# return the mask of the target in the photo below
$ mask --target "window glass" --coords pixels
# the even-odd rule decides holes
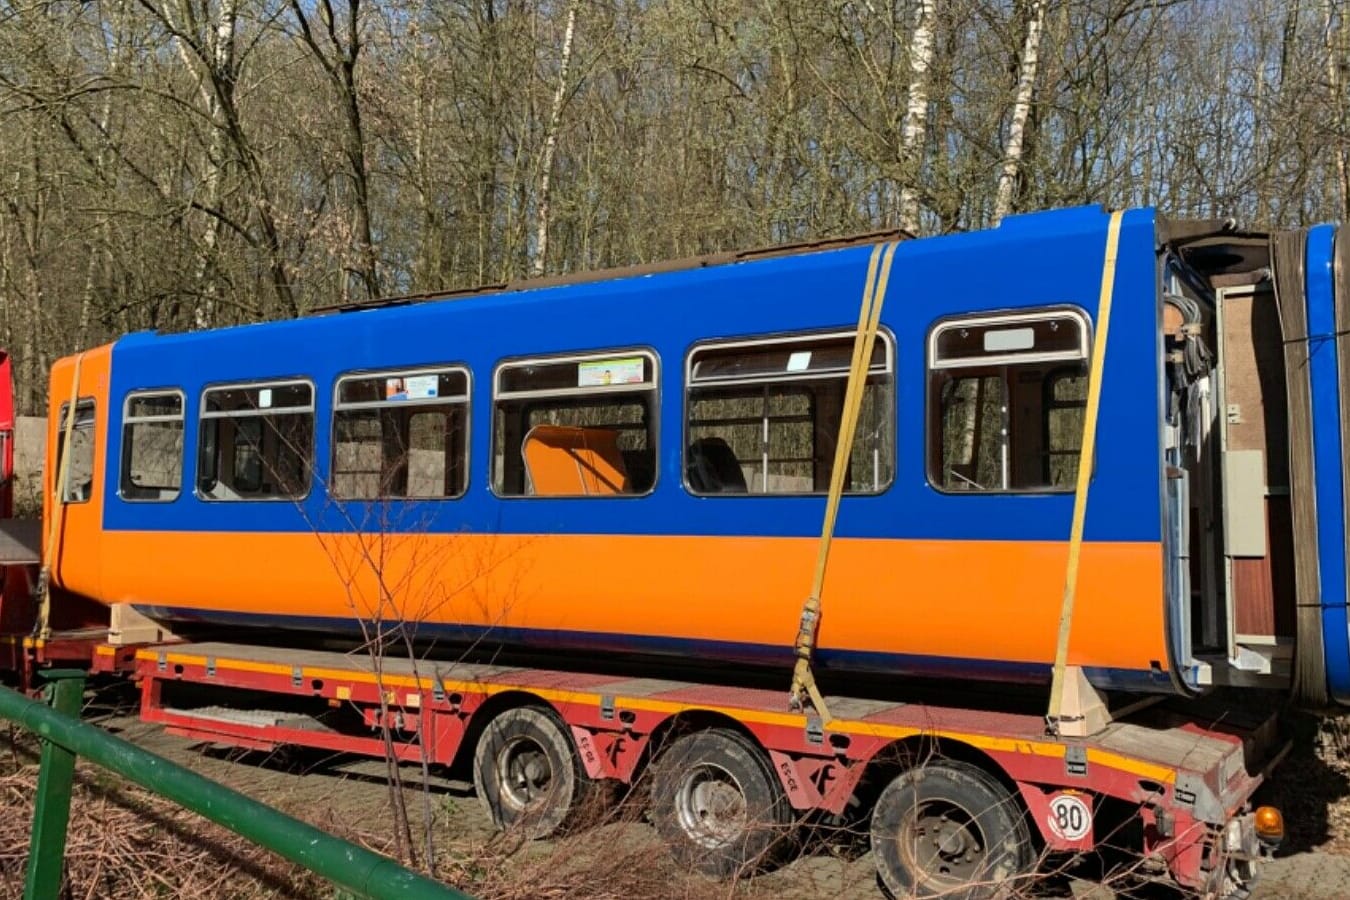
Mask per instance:
[[[184,421],[183,396],[178,391],[133,394],[127,397],[123,423],[121,493],[123,499],[142,501],[171,501],[177,497],[181,488]]]
[[[1073,310],[1049,310],[996,316],[984,316],[941,323],[934,328],[929,343],[930,481],[942,490],[955,492],[1072,491],[1077,473],[1086,394],[1088,328],[1085,316]]]
[[[843,333],[697,346],[689,355],[685,461],[686,485],[695,494],[808,494],[828,491],[838,442],[854,342],[853,333]],[[845,480],[846,493],[875,493],[886,489],[892,480],[894,463],[893,351],[890,336],[880,333],[874,346]]]
[[[62,498],[64,503],[81,503],[91,499],[94,481],[94,443],[95,405],[93,400],[82,399],[77,402],[74,422],[69,438],[70,456],[66,471]],[[58,430],[58,451],[56,461],[56,475],[60,477],[62,461],[66,453],[69,402],[62,404],[57,424]]]
[[[312,465],[314,421],[313,388],[308,382],[290,381],[210,388],[204,393],[198,474],[198,493],[206,500],[298,499],[308,494]]]
[[[461,496],[467,487],[468,372],[461,369],[411,370],[346,376],[339,380],[334,418],[333,455],[329,491],[336,498],[368,500],[390,498],[451,498]]]
[[[1074,488],[1077,478],[1087,396],[1087,376],[1085,364],[1068,369],[1062,369],[1047,378],[1046,450],[1050,484],[1056,487]]]
[[[497,391],[494,404],[493,487],[502,496],[602,496],[647,494],[653,487],[656,473],[657,359],[649,351],[623,350],[606,353],[503,363],[496,375]]]

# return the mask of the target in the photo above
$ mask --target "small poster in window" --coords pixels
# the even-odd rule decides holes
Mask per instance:
[[[1035,349],[1035,329],[1027,327],[1023,328],[990,330],[985,332],[983,336],[983,350],[988,353],[1021,351]]]
[[[404,400],[408,399],[407,379],[400,377],[385,378],[385,400]]]
[[[785,371],[792,372],[796,372],[805,371],[809,369],[812,354],[811,351],[798,351],[790,354]]]
[[[585,387],[625,384],[640,384],[644,382],[644,359],[640,357],[633,357],[578,363],[578,386]]]
[[[411,399],[434,398],[438,396],[439,376],[435,374],[411,376],[405,379],[407,397]]]
[[[259,390],[258,395],[258,406],[262,409],[266,409],[272,407],[273,397],[273,392],[271,388],[264,388]]]

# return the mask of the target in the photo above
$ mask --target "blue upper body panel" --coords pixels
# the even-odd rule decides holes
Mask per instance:
[[[472,370],[470,488],[462,499],[390,503],[386,521],[415,523],[418,531],[529,533],[716,534],[810,537],[820,534],[824,497],[693,497],[683,488],[683,379],[686,353],[697,341],[856,326],[871,250],[859,247],[642,276],[177,335],[135,334],[117,341],[112,353],[110,434],[121,434],[122,400],[130,390],[176,387],[186,396],[184,491],[169,503],[124,502],[110,489],[103,511],[106,529],[145,531],[344,531],[363,516],[360,502],[337,511],[322,491],[331,455],[330,418],[336,377],[354,370],[463,362]],[[1066,540],[1069,533],[1073,494],[941,494],[926,477],[926,343],[930,327],[944,316],[1072,303],[1096,318],[1108,215],[1095,207],[1011,217],[995,230],[904,242],[896,252],[881,322],[896,339],[897,462],[895,483],[881,495],[844,498],[836,530],[839,537],[994,540]],[[493,371],[505,357],[647,347],[660,356],[659,471],[654,493],[640,498],[497,498],[489,487]],[[1086,537],[1090,541],[1160,541],[1160,280],[1153,211],[1127,213],[1122,230]],[[316,386],[316,487],[304,501],[201,502],[193,493],[201,391],[213,383],[292,377],[310,378]],[[117,440],[111,441],[104,484],[117,485]]]
[[[1334,265],[1335,227],[1323,225],[1308,231],[1305,265],[1308,326],[1308,363],[1312,408],[1312,437],[1317,519],[1317,571],[1322,612],[1323,640],[1329,692],[1340,703],[1350,702],[1350,623],[1347,619],[1347,594],[1345,496],[1343,457],[1345,449],[1339,392],[1350,387],[1350,379],[1343,375],[1350,361],[1338,359]]]

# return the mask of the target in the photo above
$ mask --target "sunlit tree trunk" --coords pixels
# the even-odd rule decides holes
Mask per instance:
[[[223,174],[230,141],[226,123],[221,120],[222,100],[217,88],[223,83],[233,89],[236,77],[234,44],[239,0],[221,0],[214,28],[205,28],[200,32],[209,41],[206,47],[196,49],[201,59],[209,63],[208,73],[215,73],[215,79],[202,72],[198,79],[198,89],[202,106],[212,127],[203,177],[203,202],[208,209],[215,210],[220,203]],[[218,288],[212,272],[220,236],[221,219],[214,215],[207,215],[193,269],[193,293],[192,322],[194,329],[210,328],[215,322]],[[175,44],[181,60],[188,71],[196,71],[198,67],[182,23],[192,23],[195,14],[190,0],[183,0],[176,16],[179,24]],[[162,13],[170,14],[167,4]]]
[[[1334,162],[1338,199],[1337,215],[1344,221],[1350,222],[1350,175],[1347,171],[1348,166],[1347,153],[1350,136],[1347,132],[1346,99],[1341,67],[1350,63],[1346,53],[1344,7],[1338,22],[1335,10],[1337,0],[1323,0],[1323,18],[1326,59],[1326,74],[1329,97],[1331,136],[1330,149]],[[1338,42],[1338,32],[1341,38]]]
[[[996,222],[1012,211],[1018,179],[1021,171],[1026,125],[1031,109],[1039,63],[1041,37],[1047,5],[1046,0],[1028,0],[1026,11],[1026,34],[1021,53],[1017,85],[1007,137],[1004,147],[1003,159],[993,217]]]
[[[533,276],[542,276],[545,271],[549,238],[551,177],[560,124],[568,87],[568,77],[572,54],[576,22],[577,2],[569,3],[562,44],[557,83],[549,114],[541,160],[536,213],[537,217],[534,254],[530,272]]]
[[[917,0],[914,32],[911,38],[909,58],[910,74],[907,109],[902,128],[900,153],[901,171],[904,180],[899,197],[899,227],[913,234],[919,232],[919,207],[917,191],[926,127],[928,104],[928,77],[933,55],[936,0]]]

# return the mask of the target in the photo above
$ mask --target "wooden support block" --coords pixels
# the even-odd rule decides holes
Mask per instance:
[[[145,643],[158,643],[177,640],[176,636],[165,626],[152,620],[136,611],[130,604],[111,604],[110,622],[107,643],[113,646],[123,646]]]
[[[1112,716],[1104,698],[1089,682],[1081,667],[1071,665],[1065,669],[1061,708],[1056,727],[1057,733],[1063,737],[1088,737],[1105,729],[1112,722]]]

